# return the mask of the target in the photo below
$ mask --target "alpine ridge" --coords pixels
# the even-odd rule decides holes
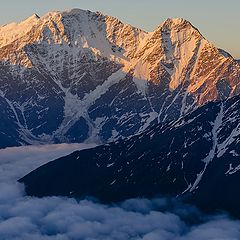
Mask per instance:
[[[203,37],[199,31],[189,22],[183,19],[167,19],[152,32],[147,32],[123,23],[117,19],[100,13],[77,9],[73,9],[65,12],[51,12],[42,17],[34,15],[20,23],[14,23],[0,26],[0,147],[30,144],[68,142],[88,142],[103,143],[130,136],[141,132],[158,123],[168,122],[176,119],[211,101],[222,100],[239,94],[240,64],[231,55],[217,48]]]
[[[142,133],[133,137],[82,151],[77,151],[69,155],[48,163],[33,171],[19,180],[25,184],[27,194],[40,197],[57,195],[81,198],[88,196],[94,197],[103,202],[116,202],[138,197],[154,197],[158,194],[181,198],[185,201],[193,203],[206,211],[225,210],[236,216],[240,217],[238,183],[240,178],[240,96],[236,96],[227,100],[207,104],[177,120],[164,124],[156,125]]]

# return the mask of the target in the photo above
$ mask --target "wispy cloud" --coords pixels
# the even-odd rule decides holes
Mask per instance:
[[[204,239],[213,240],[233,240],[240,239],[240,222],[229,218],[223,215],[215,216],[204,215],[194,207],[186,206],[175,201],[164,198],[150,199],[132,199],[116,205],[106,206],[92,201],[84,200],[79,202],[73,199],[62,198],[58,197],[40,198],[42,199],[24,196],[24,190],[22,185],[15,183],[18,178],[42,164],[50,160],[82,147],[79,145],[61,145],[53,147],[53,146],[18,148],[0,150],[0,238],[4,240],[59,240],[82,239],[95,240],[93,239],[116,240],[128,239],[135,240],[200,240]]]

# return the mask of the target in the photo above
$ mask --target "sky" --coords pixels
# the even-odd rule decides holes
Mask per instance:
[[[104,13],[118,18],[124,22],[140,28],[147,31],[151,31],[163,21],[167,18],[171,17],[181,17],[187,19],[196,27],[197,27],[204,36],[218,47],[227,51],[236,58],[240,58],[240,13],[239,15],[240,4],[240,0],[164,0],[92,0],[43,0],[39,1],[35,0],[0,0],[0,25],[15,21],[20,21],[35,13],[41,16],[50,11],[57,10],[62,10],[74,8],[88,9],[94,11],[100,11]]]

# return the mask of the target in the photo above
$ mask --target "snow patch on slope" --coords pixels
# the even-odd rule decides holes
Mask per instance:
[[[213,159],[216,153],[217,148],[218,144],[218,133],[221,128],[223,117],[223,104],[222,102],[220,110],[213,124],[212,135],[212,149],[210,149],[209,153],[206,158],[202,160],[205,164],[204,169],[198,174],[196,179],[193,185],[190,190],[190,192],[191,192],[197,188],[201,180],[203,175],[207,168],[207,167],[209,164]]]
[[[92,123],[88,115],[88,110],[91,105],[98,99],[112,86],[117,83],[126,76],[126,73],[121,70],[123,69],[121,69],[111,75],[102,85],[98,85],[95,89],[88,94],[87,93],[81,101],[77,96],[70,93],[71,92],[66,92],[65,98],[64,119],[61,125],[55,133],[54,135],[56,136],[64,134],[78,121],[80,117],[82,117],[86,119],[88,123]],[[89,138],[95,142],[97,140],[93,130],[94,126],[90,126],[90,133]]]

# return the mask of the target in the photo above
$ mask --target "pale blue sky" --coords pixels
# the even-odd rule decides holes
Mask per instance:
[[[143,29],[147,31],[151,31],[164,20],[169,17],[182,17],[192,22],[202,33],[206,38],[213,42],[216,46],[230,52],[235,58],[240,58],[240,0],[0,0],[0,25],[15,21],[19,21],[35,13],[41,16],[42,15],[49,11],[56,10],[61,10],[75,8],[88,9],[94,11],[98,10],[109,15],[117,17],[121,20]]]

